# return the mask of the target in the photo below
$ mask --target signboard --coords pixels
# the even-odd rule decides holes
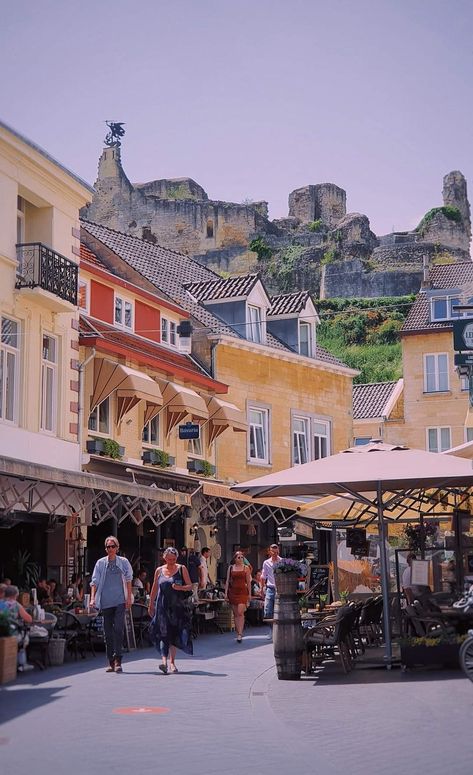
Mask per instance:
[[[133,623],[132,612],[131,608],[125,610],[125,618],[124,620],[125,624],[124,633],[125,647],[127,651],[132,651],[130,650],[136,649],[136,644],[135,633]]]
[[[313,526],[299,520],[294,520],[293,525],[294,530],[297,535],[305,536],[306,538],[311,539],[313,538]]]
[[[454,344],[454,349],[457,351],[466,351],[473,350],[473,320],[467,318],[453,322]]]
[[[311,563],[309,570],[307,581],[309,595],[317,597],[320,595],[325,595],[329,596],[330,592],[330,569],[329,565],[312,565]]]
[[[466,366],[473,365],[473,352],[471,353],[455,353],[454,358],[454,366]]]
[[[420,586],[428,586],[429,582],[428,578],[429,562],[426,560],[411,560],[411,585]]]
[[[188,422],[183,425],[179,425],[179,439],[198,439],[200,435],[200,428],[199,424],[195,423]]]

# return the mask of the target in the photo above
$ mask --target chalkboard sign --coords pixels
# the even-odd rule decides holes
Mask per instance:
[[[126,650],[129,651],[136,649],[136,641],[135,634],[131,609],[125,609],[125,630],[124,634],[125,646]]]
[[[319,595],[327,595],[327,601],[329,600],[330,590],[330,569],[329,565],[315,565],[311,564],[309,570],[307,581],[308,588],[307,591],[309,597],[319,597]]]

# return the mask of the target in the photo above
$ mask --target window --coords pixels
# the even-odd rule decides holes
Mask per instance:
[[[202,431],[201,427],[199,438],[195,439],[188,439],[188,454],[194,456],[199,457],[203,457],[203,448]]]
[[[318,460],[327,457],[330,453],[330,423],[327,421],[314,420],[313,424],[314,460]]]
[[[269,463],[269,439],[268,435],[269,429],[269,410],[267,409],[250,407],[249,412],[249,458],[250,462]]]
[[[301,321],[299,324],[299,354],[309,357],[313,357],[314,353],[313,342],[313,325],[307,322]]]
[[[451,448],[450,427],[434,427],[432,428],[427,428],[427,447],[429,452],[443,452]]]
[[[91,432],[107,435],[110,433],[110,399],[108,398],[99,404],[89,415],[88,428]]]
[[[465,427],[465,442],[469,442],[473,441],[473,427]]]
[[[79,309],[87,312],[88,310],[89,290],[88,283],[83,280],[79,280],[78,285],[78,305]]]
[[[41,419],[40,424],[41,430],[51,433],[55,433],[57,424],[57,403],[58,381],[57,375],[58,355],[58,344],[56,338],[48,334],[43,334],[42,343],[42,364],[41,387]]]
[[[169,345],[173,347],[177,347],[177,325],[178,325],[175,321],[171,320],[161,317],[161,342]]]
[[[262,313],[261,308],[250,305],[248,305],[247,334],[247,339],[254,342],[259,343],[263,343],[262,318]]]
[[[21,244],[25,242],[25,201],[22,196],[17,196],[17,244]]]
[[[354,446],[360,446],[365,445],[371,442],[371,437],[355,437],[354,440]]]
[[[440,321],[454,319],[462,317],[462,312],[453,312],[453,307],[461,304],[460,298],[456,296],[439,296],[431,298],[431,321]]]
[[[6,422],[17,422],[18,402],[17,397],[18,389],[19,354],[19,324],[15,321],[6,317],[1,317],[0,350],[0,418]]]
[[[143,427],[142,436],[142,442],[151,446],[159,446],[160,429],[159,414],[151,420]]]
[[[133,330],[133,307],[132,302],[125,300],[119,296],[115,296],[115,324],[128,329]]]
[[[428,393],[433,392],[449,391],[448,362],[448,356],[445,352],[438,354],[424,355],[424,392]]]
[[[306,417],[293,416],[293,464],[296,465],[302,464],[308,462],[309,458],[309,433],[310,419]]]

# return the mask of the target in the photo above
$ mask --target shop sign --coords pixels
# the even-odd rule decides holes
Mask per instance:
[[[198,439],[200,435],[200,428],[199,424],[189,422],[179,426],[179,439],[183,439],[187,440],[192,439]]]

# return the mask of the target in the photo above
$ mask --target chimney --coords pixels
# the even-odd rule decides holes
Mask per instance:
[[[423,259],[423,277],[421,285],[421,290],[431,289],[432,285],[430,278],[430,263],[429,256],[424,254]]]

